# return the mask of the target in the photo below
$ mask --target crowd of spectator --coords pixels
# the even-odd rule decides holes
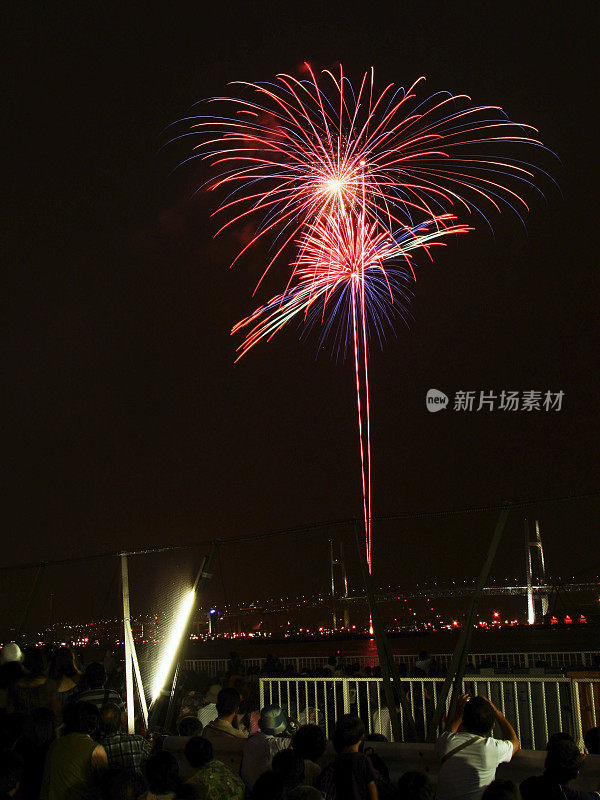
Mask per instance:
[[[63,646],[52,652],[8,643],[0,653],[0,800],[199,800],[460,800],[599,800],[600,792],[583,792],[571,787],[585,760],[584,752],[567,732],[553,735],[547,744],[544,772],[526,779],[519,784],[495,778],[498,765],[510,761],[520,745],[512,724],[488,699],[463,694],[437,742],[439,766],[435,783],[426,772],[406,771],[394,782],[376,745],[387,740],[389,719],[370,720],[370,735],[358,714],[338,714],[330,743],[321,727],[308,717],[295,722],[281,706],[271,704],[260,708],[252,676],[243,674],[241,662],[232,657],[228,674],[222,681],[183,695],[177,722],[177,736],[149,734],[141,724],[134,734],[126,732],[126,709],[114,659],[108,653],[104,663],[92,662],[84,669],[71,649]],[[600,755],[600,728],[586,732],[584,750]],[[337,658],[333,656],[324,670],[331,677],[342,670]],[[427,674],[433,665],[421,657],[415,668]],[[272,656],[265,671],[277,673],[282,669]]]

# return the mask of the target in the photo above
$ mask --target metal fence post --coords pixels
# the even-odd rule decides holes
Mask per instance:
[[[342,678],[342,688],[343,704],[343,708],[344,714],[350,714],[350,706],[349,683],[349,678]]]
[[[583,746],[583,735],[580,704],[579,693],[579,681],[575,679],[571,679],[570,682],[572,705],[573,714],[574,736],[575,741],[581,749]]]

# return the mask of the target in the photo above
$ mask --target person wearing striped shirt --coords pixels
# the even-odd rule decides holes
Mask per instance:
[[[77,701],[88,702],[96,706],[100,712],[102,707],[108,703],[113,703],[119,707],[121,714],[125,713],[125,707],[122,699],[118,692],[106,686],[107,678],[104,665],[98,662],[92,662],[85,668],[85,689],[78,694],[76,698]]]

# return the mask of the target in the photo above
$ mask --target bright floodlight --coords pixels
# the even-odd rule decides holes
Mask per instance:
[[[182,636],[186,628],[187,624],[192,608],[195,596],[195,590],[191,589],[184,597],[179,608],[174,620],[172,629],[167,642],[164,648],[162,658],[160,663],[153,683],[152,692],[152,702],[154,703],[162,690],[170,670]]]

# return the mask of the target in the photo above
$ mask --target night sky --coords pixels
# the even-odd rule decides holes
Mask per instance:
[[[532,194],[526,232],[514,216],[494,220],[495,236],[483,227],[447,247],[418,271],[410,328],[399,326],[384,350],[371,353],[373,506],[375,516],[594,492],[600,488],[598,461],[598,313],[597,200],[598,4],[577,3],[364,3],[354,12],[350,3],[55,3],[13,3],[6,9],[5,124],[8,134],[5,226],[8,234],[5,453],[4,564],[247,534],[361,515],[361,491],[352,364],[333,360],[289,329],[235,365],[230,327],[254,305],[250,295],[268,253],[261,249],[229,271],[237,235],[213,241],[212,200],[191,194],[202,175],[196,166],[172,175],[169,154],[159,153],[163,129],[200,99],[225,92],[229,80],[270,80],[279,70],[294,73],[305,59],[318,70],[339,64],[356,80],[373,64],[379,86],[427,77],[427,89],[469,93],[475,103],[500,104],[512,119],[533,124],[560,160],[548,161],[561,191],[545,183],[545,201]],[[374,568],[386,581],[415,575],[415,563],[462,576],[464,552],[472,554],[471,575],[483,558],[476,525],[453,518],[425,526],[419,555],[406,550],[409,523],[374,525]],[[597,500],[543,507],[540,514],[550,568],[557,575],[598,571]],[[427,413],[424,393],[433,386],[452,396],[456,390],[564,390],[560,413]],[[260,571],[265,548],[253,556],[249,549],[234,581],[241,597]],[[279,568],[287,575],[289,558],[311,561],[316,550],[295,544],[278,549]],[[522,512],[518,512],[506,549],[520,562]],[[480,527],[484,542],[491,534],[493,515]]]

